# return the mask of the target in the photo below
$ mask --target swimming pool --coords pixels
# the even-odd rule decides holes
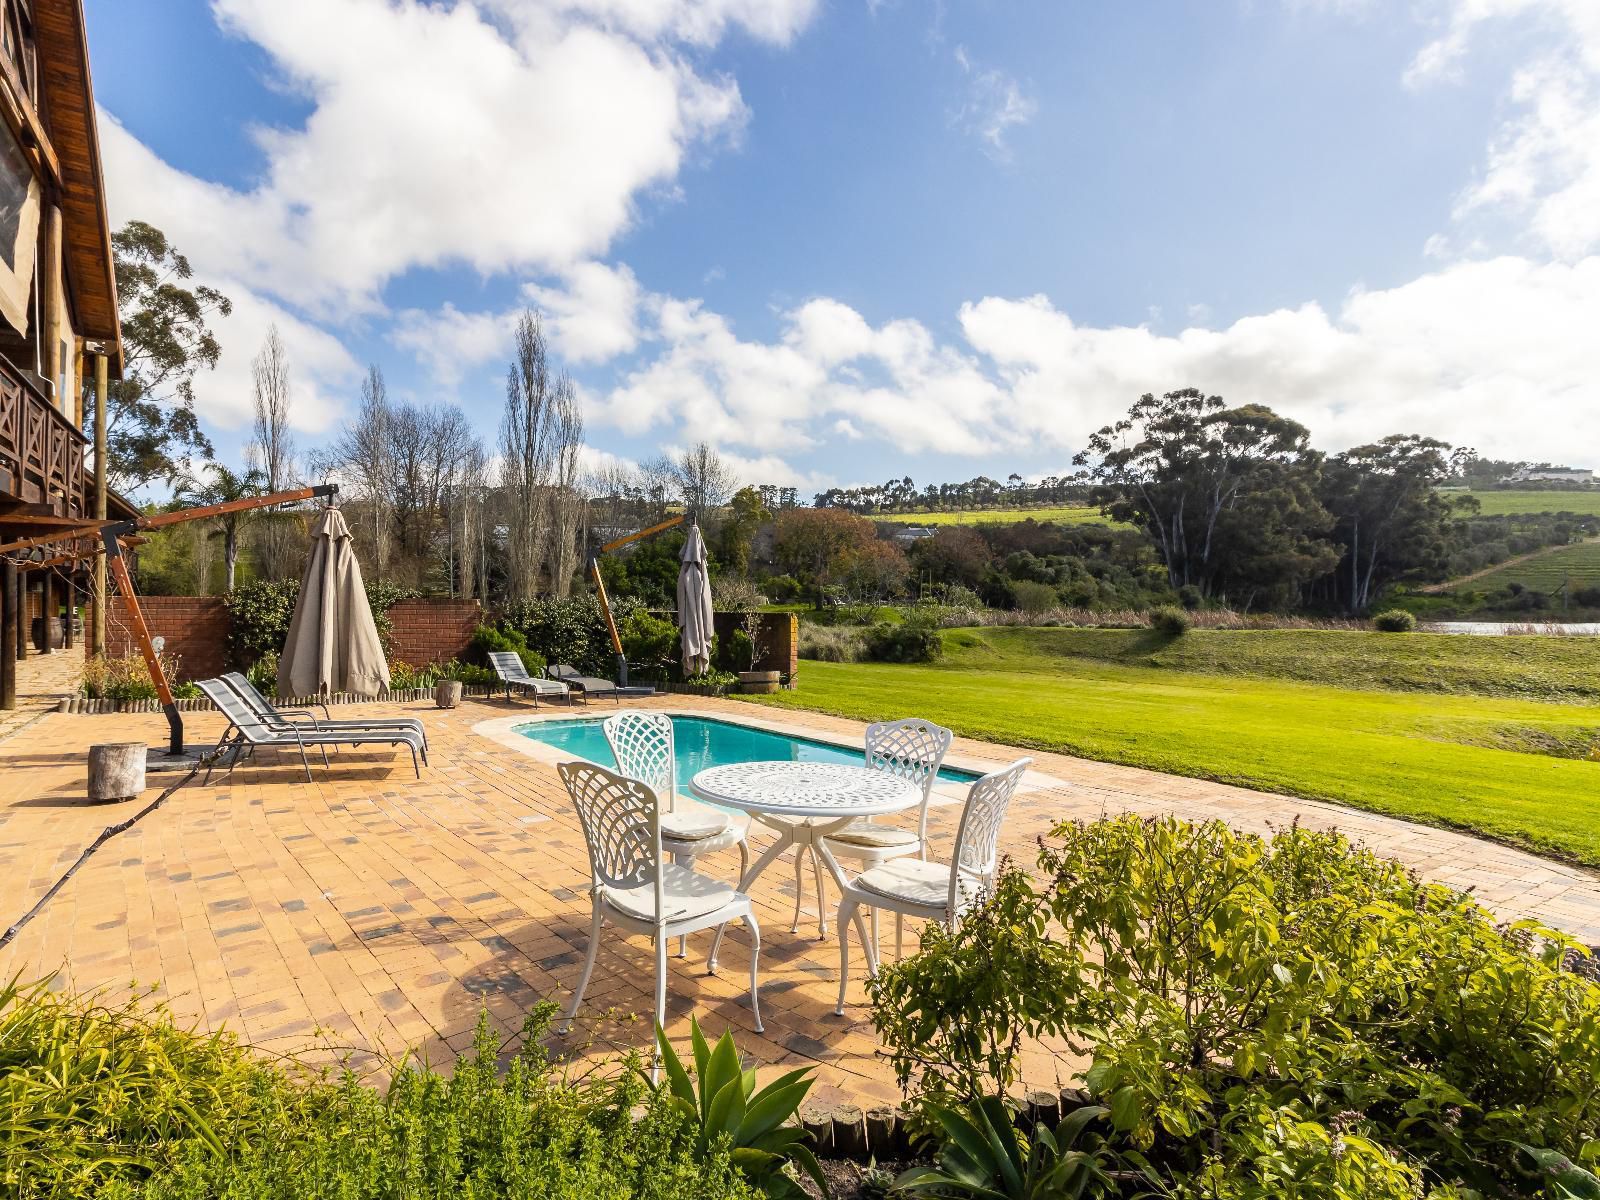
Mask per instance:
[[[860,765],[864,752],[798,736],[778,733],[717,719],[674,715],[673,724],[678,788],[686,790],[695,773],[710,767],[741,762],[783,760]],[[517,727],[519,735],[549,745],[595,763],[615,769],[616,764],[599,719],[551,720]],[[966,785],[980,777],[977,773],[948,767],[940,769],[939,781]]]

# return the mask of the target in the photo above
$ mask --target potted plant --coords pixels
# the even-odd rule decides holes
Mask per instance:
[[[754,611],[744,613],[739,630],[748,644],[748,669],[739,671],[740,691],[749,694],[769,694],[778,692],[781,682],[780,671],[756,669],[762,657],[760,638],[762,626],[761,613]]]
[[[464,685],[459,676],[459,665],[453,660],[441,668],[434,690],[434,698],[437,707],[441,709],[455,709],[459,704],[463,695]]]

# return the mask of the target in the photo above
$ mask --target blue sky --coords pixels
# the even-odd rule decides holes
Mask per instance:
[[[1087,434],[1143,391],[1194,385],[1291,412],[1330,450],[1393,432],[1422,432],[1516,457],[1600,457],[1594,330],[1600,310],[1600,22],[1587,0],[1234,0],[1124,4],[967,0],[497,0],[425,6],[405,0],[176,0],[159,6],[86,2],[114,216],[158,223],[240,307],[223,329],[225,364],[202,388],[202,413],[225,455],[236,454],[248,408],[247,366],[269,321],[279,324],[295,358],[301,443],[313,446],[339,425],[367,362],[379,362],[399,395],[460,403],[493,440],[511,320],[520,304],[537,303],[584,393],[595,456],[641,457],[706,436],[750,479],[819,487],[911,474],[918,480],[1061,471]]]

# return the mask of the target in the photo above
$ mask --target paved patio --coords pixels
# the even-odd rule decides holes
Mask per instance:
[[[331,1058],[350,1050],[358,1066],[413,1047],[437,1062],[466,1047],[481,1008],[509,1036],[541,996],[565,1002],[577,977],[587,936],[587,863],[581,834],[554,770],[525,739],[505,735],[511,718],[534,719],[527,704],[470,701],[451,713],[420,704],[343,711],[415,712],[429,724],[434,764],[415,782],[408,757],[375,748],[343,752],[308,785],[295,762],[269,754],[209,786],[191,785],[91,859],[0,956],[0,973],[35,976],[60,968],[76,987],[118,989],[152,984],[180,1017],[210,1028],[226,1025],[265,1049]],[[1462,835],[1308,802],[1048,754],[1036,754],[1036,773],[1013,807],[1004,842],[1014,857],[1031,862],[1035,838],[1057,820],[1126,810],[1221,819],[1254,831],[1291,822],[1341,830],[1451,886],[1470,888],[1505,917],[1534,917],[1600,943],[1600,878]],[[764,936],[762,963],[764,1035],[754,1033],[744,990],[746,942],[731,930],[717,979],[703,972],[709,933],[691,939],[689,960],[672,960],[668,1031],[682,1038],[691,1009],[714,1031],[733,1026],[741,1049],[763,1064],[818,1066],[818,1099],[893,1100],[898,1094],[867,1019],[857,953],[848,1016],[834,1017],[838,942],[818,942],[814,914],[792,935],[793,874],[779,865],[753,889]],[[139,738],[164,742],[163,717],[47,714],[0,742],[0,923],[10,924],[38,899],[102,829],[136,812],[174,777],[151,774],[151,789],[138,801],[95,807],[84,802],[84,757],[93,742]],[[647,942],[613,935],[604,944],[569,1054],[596,1060],[648,1045],[652,956]],[[789,726],[859,744],[860,723],[673,696],[658,704]],[[1016,756],[1010,749],[958,739],[953,756],[962,765],[1003,764]],[[958,807],[938,803],[930,820],[937,853],[947,854]],[[221,722],[210,714],[188,714],[190,742],[216,738]],[[738,868],[732,851],[703,861],[702,868],[729,878]],[[1058,1069],[1043,1060],[1029,1064],[1028,1081],[1047,1085]]]

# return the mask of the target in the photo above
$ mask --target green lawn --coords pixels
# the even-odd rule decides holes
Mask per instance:
[[[1587,587],[1600,584],[1600,542],[1589,542],[1557,549],[1522,563],[1513,563],[1473,579],[1468,586],[1480,590],[1492,590],[1506,587],[1513,583],[1520,583],[1530,589],[1547,593],[1557,590],[1570,581],[1576,587]]]
[[[1261,676],[1258,672],[1286,670],[1295,653],[1325,653],[1324,673],[1375,684],[1362,667],[1392,655],[1391,679],[1420,679],[1434,663],[1480,655],[1485,673],[1504,677],[1493,687],[1526,694],[1581,695],[1569,646],[1600,657],[1596,644],[1558,639],[1449,639],[1494,646],[1453,652],[1429,646],[1444,639],[1407,635],[1240,633],[1195,635],[1195,649],[1157,651],[1152,661],[1181,661],[1192,670],[1129,665],[1076,655],[1061,636],[1095,631],[953,630],[946,661],[934,666],[804,663],[798,690],[749,702],[822,711],[865,721],[915,714],[946,724],[962,735],[1324,800],[1470,831],[1582,863],[1600,866],[1600,763],[1571,757],[1600,737],[1600,708],[1591,684],[1587,703],[1558,703],[1493,696],[1345,688]],[[1440,673],[1440,682],[1460,686],[1461,661]],[[1363,652],[1338,640],[1365,636],[1374,650]]]
[[[1558,491],[1540,490],[1518,491],[1480,491],[1471,493],[1479,500],[1483,515],[1516,515],[1564,511],[1587,515],[1600,515],[1600,487],[1580,491]]]
[[[1030,519],[1040,522],[1070,523],[1110,523],[1095,506],[1062,506],[1021,509],[1005,509],[884,514],[873,518],[879,521],[915,525],[930,525],[1012,523]]]

